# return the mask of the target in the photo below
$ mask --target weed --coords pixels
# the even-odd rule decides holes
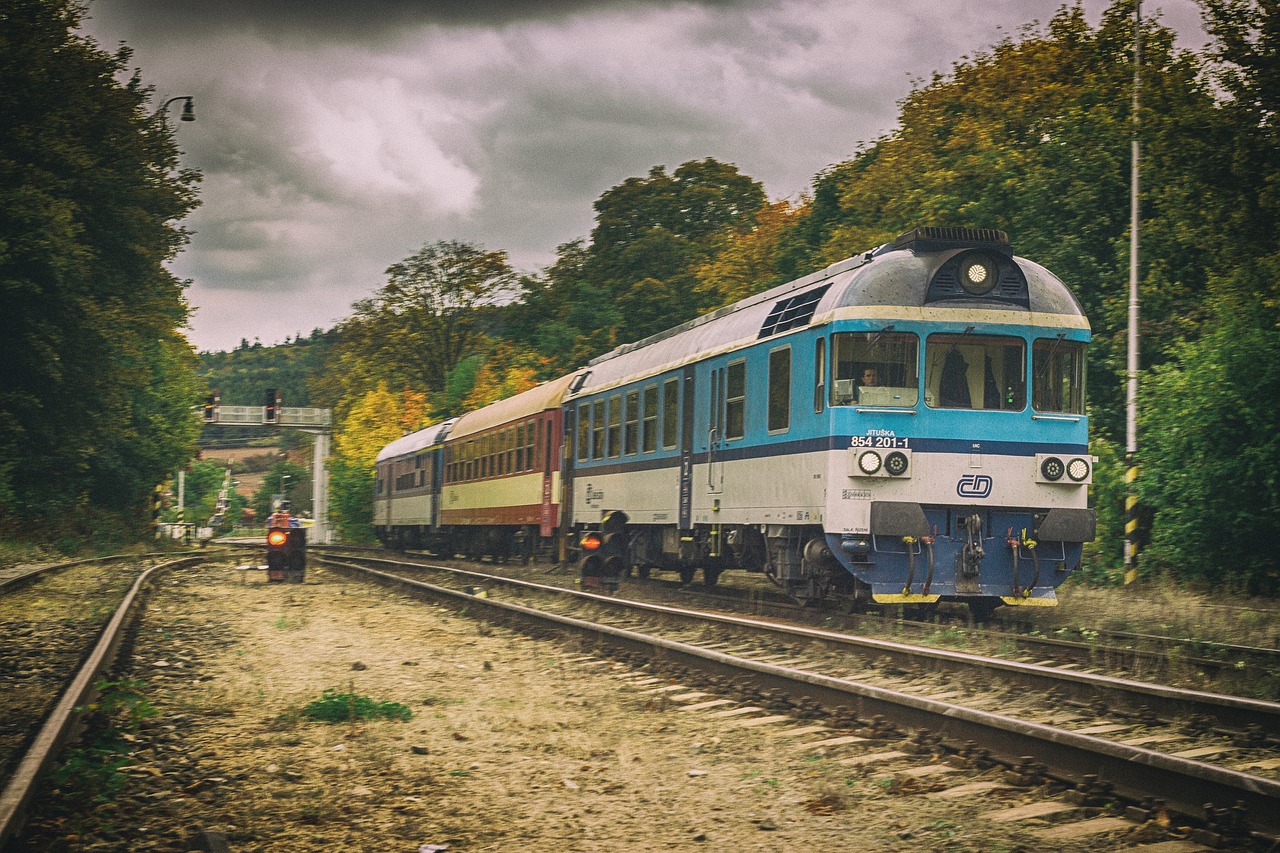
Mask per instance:
[[[48,781],[70,802],[86,800],[99,803],[110,802],[123,787],[126,780],[120,770],[130,762],[128,738],[139,730],[144,720],[157,716],[158,712],[143,695],[144,683],[130,680],[112,681],[105,680],[95,683],[99,695],[97,701],[87,706],[86,735],[80,744],[68,750],[64,761],[48,774]]]
[[[376,702],[368,697],[349,692],[340,693],[330,687],[324,690],[321,698],[310,703],[299,712],[302,718],[331,723],[349,722],[379,718],[406,721],[412,718],[412,712],[406,705],[394,702]]]

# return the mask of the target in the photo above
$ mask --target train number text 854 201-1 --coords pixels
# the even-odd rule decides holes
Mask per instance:
[[[905,437],[898,437],[890,435],[866,435],[864,436],[852,436],[850,440],[850,447],[857,448],[861,447],[885,449],[904,449],[909,447],[909,439]]]

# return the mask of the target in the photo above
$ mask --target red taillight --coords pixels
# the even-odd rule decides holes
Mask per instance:
[[[282,530],[273,530],[269,532],[267,540],[270,546],[280,546],[286,544],[288,537],[287,531]]]
[[[602,543],[598,535],[593,533],[589,533],[584,535],[580,541],[581,547],[587,551],[593,551],[599,549]]]

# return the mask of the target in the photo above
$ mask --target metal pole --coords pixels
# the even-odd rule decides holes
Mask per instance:
[[[332,544],[332,532],[329,526],[328,512],[329,476],[326,465],[326,461],[329,455],[330,435],[325,431],[316,432],[313,450],[313,513],[314,519],[313,532],[311,541],[317,544]]]
[[[1136,480],[1138,476],[1137,453],[1137,410],[1139,355],[1139,291],[1140,157],[1141,151],[1140,134],[1141,0],[1136,0],[1134,24],[1134,73],[1132,99],[1130,262],[1129,287],[1127,375],[1126,482],[1125,544],[1124,555],[1125,566],[1124,583],[1131,584],[1138,580],[1139,514]]]

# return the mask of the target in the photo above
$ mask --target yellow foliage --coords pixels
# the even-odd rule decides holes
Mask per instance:
[[[350,407],[334,434],[335,454],[354,465],[372,467],[378,453],[385,445],[407,433],[420,429],[427,425],[427,395],[407,388],[399,395],[390,392],[385,382],[381,382],[375,390],[364,393]]]

